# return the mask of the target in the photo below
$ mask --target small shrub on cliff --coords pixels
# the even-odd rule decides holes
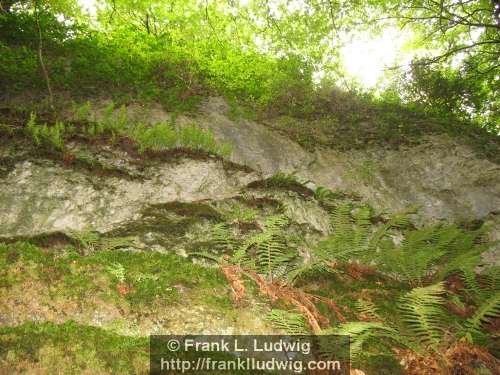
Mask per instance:
[[[27,124],[27,132],[32,138],[36,145],[42,145],[61,151],[64,145],[63,136],[65,131],[65,127],[64,123],[58,121],[54,125],[50,126],[46,124],[37,124],[36,119],[36,115],[32,113],[29,120]]]
[[[158,123],[151,127],[147,127],[143,124],[139,123],[135,127],[130,134],[133,140],[137,141],[139,148],[139,153],[143,154],[146,150],[157,151],[164,151],[175,147],[177,142],[177,135],[175,130],[169,123]]]
[[[231,145],[227,144],[218,145],[216,141],[212,129],[205,130],[193,124],[189,126],[183,127],[180,132],[180,142],[183,147],[185,147],[197,150],[202,150],[216,154],[221,156],[226,157],[230,155],[232,151]]]

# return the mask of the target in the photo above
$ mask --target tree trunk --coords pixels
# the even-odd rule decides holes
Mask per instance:
[[[42,32],[40,24],[40,18],[39,16],[38,1],[36,0],[34,2],[34,7],[36,24],[38,35],[38,55],[39,61],[44,78],[46,83],[49,99],[49,105],[51,110],[54,110],[54,102],[52,89],[51,87],[49,75],[44,62],[43,55],[43,43]]]

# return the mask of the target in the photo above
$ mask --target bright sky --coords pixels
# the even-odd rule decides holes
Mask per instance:
[[[402,34],[401,30],[394,27],[385,29],[380,36],[372,36],[367,33],[356,33],[352,38],[348,38],[341,50],[341,54],[347,74],[360,81],[363,87],[367,88],[371,88],[376,86],[382,78],[386,68],[397,65],[406,64],[410,62],[412,55],[404,51],[404,44],[408,42],[409,37]]]

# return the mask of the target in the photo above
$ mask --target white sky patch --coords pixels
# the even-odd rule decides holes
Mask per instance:
[[[409,62],[411,58],[408,54],[404,55],[402,51],[404,44],[409,40],[396,28],[387,28],[378,36],[371,36],[367,33],[357,33],[349,37],[346,37],[346,41],[340,51],[343,64],[347,74],[358,80],[366,88],[374,88],[383,76],[386,68],[399,64],[405,64]]]
[[[77,0],[79,4],[83,11],[88,13],[92,17],[96,15],[97,7],[97,0]]]

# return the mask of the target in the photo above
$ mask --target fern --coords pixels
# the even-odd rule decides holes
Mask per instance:
[[[272,309],[266,318],[276,328],[284,331],[288,334],[293,335],[306,335],[310,334],[306,321],[302,314],[295,313],[277,309]]]
[[[229,157],[232,151],[232,146],[226,143],[219,145],[216,141],[212,129],[205,130],[193,124],[193,125],[183,127],[180,131],[179,139],[181,146],[197,150],[202,150],[225,157]]]
[[[407,232],[401,245],[385,251],[378,253],[377,260],[381,268],[396,278],[411,285],[416,286],[423,285],[425,279],[431,276],[436,271],[433,269],[449,250],[453,241],[460,232],[453,226],[436,226]]]
[[[485,288],[491,290],[499,290],[500,288],[500,268],[499,266],[496,266],[489,268],[482,273],[481,275],[483,279],[484,285]]]
[[[368,341],[373,340],[379,341],[382,338],[389,338],[399,342],[398,332],[382,323],[376,322],[364,322],[359,321],[355,322],[350,322],[342,324],[338,327],[322,331],[322,334],[331,334],[336,335],[349,336],[350,340],[350,350],[351,358],[354,360],[360,356],[364,352],[363,348]],[[326,353],[329,354],[336,354],[334,353]]]
[[[107,267],[107,271],[121,283],[125,282],[126,278],[126,272],[124,266],[120,263],[117,262]]]
[[[223,223],[220,223],[213,226],[211,230],[211,240],[216,250],[223,252],[233,252],[237,245],[237,242],[227,224]]]
[[[446,255],[443,260],[444,266],[438,275],[441,279],[452,273],[459,272],[463,275],[463,279],[465,283],[466,290],[471,297],[482,299],[484,296],[484,290],[478,282],[476,273],[477,267],[482,265],[482,259],[481,254],[490,247],[491,243],[485,242],[481,239],[485,232],[486,228],[484,227],[478,230],[470,232],[460,231],[454,240],[450,245]]]
[[[360,299],[356,301],[355,305],[357,310],[363,315],[372,320],[377,321],[381,321],[381,319],[378,313],[378,309],[374,303],[370,301],[362,299]]]
[[[63,150],[64,144],[63,138],[65,131],[65,127],[64,123],[57,121],[53,126],[49,126],[46,124],[37,124],[36,119],[36,115],[33,113],[31,113],[30,118],[26,126],[27,132],[31,136],[33,140],[36,145],[42,145],[50,147],[59,151]]]
[[[322,259],[330,261],[335,260],[348,261],[363,254],[368,248],[368,241],[371,228],[370,222],[371,212],[370,208],[367,206],[360,207],[352,214],[353,209],[351,203],[344,203],[335,208],[331,215],[331,221],[332,233],[327,240],[320,243],[316,252]]]
[[[372,236],[370,240],[370,247],[376,250],[381,240],[389,234],[390,230],[395,228],[400,229],[407,227],[411,225],[411,215],[417,212],[415,208],[410,208],[402,212],[397,213],[391,216],[388,221],[378,228]]]
[[[336,200],[340,198],[342,194],[336,193],[327,188],[323,187],[319,186],[321,187],[317,187],[314,193],[314,196],[317,201],[323,204],[328,207],[333,207],[335,204]]]
[[[443,283],[440,283],[426,287],[415,288],[402,297],[398,307],[402,314],[403,320],[408,326],[422,344],[429,345],[432,347],[440,343],[442,335],[441,322],[444,315],[444,311],[441,307],[444,303],[443,293],[445,292]]]
[[[303,264],[292,265],[288,273],[287,272],[287,277],[290,283],[294,284],[305,277],[309,277],[327,273],[335,274],[337,270],[335,270],[323,261],[319,261],[315,262],[310,262]]]
[[[99,234],[96,232],[87,230],[85,231],[69,231],[68,235],[77,242],[79,246],[83,248],[91,251],[95,250],[99,242]]]
[[[76,103],[75,105],[74,112],[74,116],[77,121],[82,121],[86,120],[89,116],[91,109],[91,103],[87,100],[83,105],[76,107]]]
[[[137,124],[131,132],[131,137],[139,144],[139,153],[143,153],[147,150],[156,151],[164,151],[175,147],[177,142],[177,135],[175,130],[169,123],[159,123],[147,128],[142,124]]]
[[[467,320],[465,324],[466,330],[465,332],[471,334],[477,334],[481,329],[482,325],[487,323],[496,318],[500,317],[500,291],[498,291],[480,305],[472,317]]]
[[[274,271],[280,271],[280,276],[284,274],[282,266],[288,263],[295,258],[296,252],[289,249],[285,238],[282,232],[284,226],[288,224],[288,217],[281,215],[269,217],[264,224],[264,231],[254,236],[253,241],[256,246],[257,264],[259,271],[267,275],[270,280],[279,275],[274,275]]]

